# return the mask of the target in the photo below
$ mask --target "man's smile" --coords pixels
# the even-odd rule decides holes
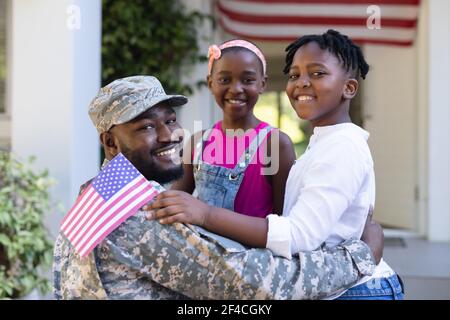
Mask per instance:
[[[176,148],[175,147],[168,150],[164,151],[163,151],[156,153],[156,156],[160,156],[171,155],[175,153],[176,152]]]
[[[174,159],[175,156],[179,156],[179,152],[182,145],[181,143],[171,143],[171,144],[161,148],[158,148],[154,151],[152,153],[157,159],[164,160],[170,160]]]

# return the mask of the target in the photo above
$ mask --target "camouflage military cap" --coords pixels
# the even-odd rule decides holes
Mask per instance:
[[[105,132],[115,125],[125,123],[131,120],[159,103],[164,101],[168,105],[173,107],[183,105],[187,103],[187,97],[180,95],[167,95],[158,79],[152,76],[132,76],[125,78],[119,79],[112,82],[101,89],[91,102],[89,108],[89,115],[99,133]]]

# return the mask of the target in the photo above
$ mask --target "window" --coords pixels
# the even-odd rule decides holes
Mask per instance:
[[[6,112],[6,97],[5,99],[6,93],[6,46],[7,34],[6,30],[7,20],[7,0],[0,0],[0,114]]]

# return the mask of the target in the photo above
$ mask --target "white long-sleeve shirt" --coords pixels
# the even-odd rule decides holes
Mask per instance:
[[[345,123],[336,125],[315,128],[306,152],[298,159],[290,171],[286,186],[283,212],[283,216],[270,215],[267,247],[278,254],[287,257],[300,251],[317,249],[324,241],[328,245],[333,246],[344,240],[354,237],[359,238],[362,234],[370,205],[374,206],[375,198],[375,179],[371,154],[367,142],[369,133],[354,124]]]
[[[279,255],[289,258],[300,251],[313,250],[325,242],[329,246],[333,246],[352,237],[359,239],[363,232],[370,205],[374,206],[375,200],[375,179],[373,161],[367,142],[370,133],[351,123],[314,128],[307,151],[299,158],[291,169],[287,182],[282,216],[269,215],[268,235],[266,247]],[[371,277],[364,277],[358,283],[363,283],[372,278],[382,278],[394,274],[393,270],[382,260]]]

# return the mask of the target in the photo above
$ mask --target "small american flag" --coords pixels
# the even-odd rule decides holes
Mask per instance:
[[[78,198],[75,204],[63,220],[61,229],[70,242],[75,248],[82,258],[87,256],[95,247],[99,243],[110,233],[118,227],[122,222],[135,213],[143,206],[159,193],[151,181],[148,181],[121,153],[110,161]]]

